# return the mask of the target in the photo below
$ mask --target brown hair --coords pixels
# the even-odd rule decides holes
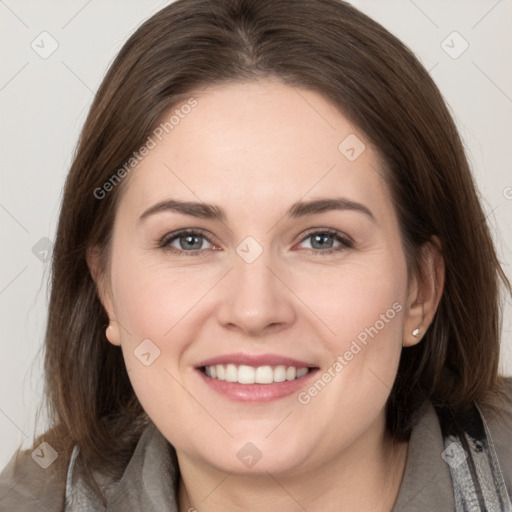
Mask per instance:
[[[399,218],[404,249],[412,271],[418,271],[421,248],[434,234],[441,240],[446,268],[444,293],[431,326],[420,344],[403,350],[396,380],[387,405],[387,427],[397,440],[409,436],[411,415],[426,397],[459,410],[497,390],[500,326],[499,280],[510,290],[510,285],[498,261],[457,130],[436,85],[412,53],[387,30],[346,3],[336,0],[177,0],[149,19],[127,41],[105,76],[86,120],[66,183],[53,255],[52,288],[45,348],[46,394],[52,422],[61,433],[61,448],[67,455],[74,444],[79,444],[82,470],[123,471],[147,418],[131,387],[120,349],[111,345],[104,336],[108,320],[87,266],[86,254],[89,247],[100,247],[106,260],[117,205],[124,182],[99,200],[94,193],[139,149],[165,112],[198,89],[209,85],[271,77],[287,84],[316,91],[335,104],[375,144],[386,166],[386,177]]]

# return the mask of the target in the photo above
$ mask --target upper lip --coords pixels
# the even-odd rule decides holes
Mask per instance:
[[[220,364],[226,364],[245,365],[254,367],[267,366],[278,366],[282,365],[290,367],[291,366],[298,368],[311,368],[315,366],[312,364],[292,358],[278,355],[276,354],[268,354],[254,355],[239,353],[221,355],[202,361],[195,366],[198,368]]]

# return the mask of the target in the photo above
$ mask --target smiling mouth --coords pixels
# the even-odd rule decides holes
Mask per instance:
[[[246,365],[224,364],[201,366],[199,370],[207,376],[213,379],[229,382],[243,384],[271,384],[297,380],[302,378],[317,368],[309,367],[300,367],[280,365],[273,366],[267,365],[255,367]]]

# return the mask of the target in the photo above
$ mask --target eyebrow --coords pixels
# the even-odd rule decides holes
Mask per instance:
[[[154,214],[167,211],[171,211],[200,218],[224,221],[226,217],[224,212],[220,207],[202,202],[190,202],[175,200],[168,200],[158,203],[144,211],[140,217],[139,222]]]
[[[342,198],[328,198],[308,201],[299,201],[293,204],[284,217],[295,218],[299,218],[334,210],[345,210],[358,212],[365,215],[375,222],[377,221],[370,209],[361,203]],[[150,216],[161,212],[170,211],[205,219],[218,220],[223,222],[227,219],[224,210],[220,207],[215,205],[202,202],[191,202],[175,200],[167,200],[158,203],[144,211],[140,217],[138,222],[142,222]]]

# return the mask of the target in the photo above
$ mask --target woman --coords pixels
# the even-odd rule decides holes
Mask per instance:
[[[498,376],[500,284],[512,291],[498,261],[457,131],[436,86],[414,56],[386,30],[350,6],[336,0],[220,0],[178,0],[144,23],[124,46],[101,85],[86,122],[66,184],[53,258],[53,274],[45,357],[46,391],[54,427],[34,443],[33,450],[16,454],[2,474],[2,507],[7,510],[312,511],[509,510],[512,490],[511,381]]]

